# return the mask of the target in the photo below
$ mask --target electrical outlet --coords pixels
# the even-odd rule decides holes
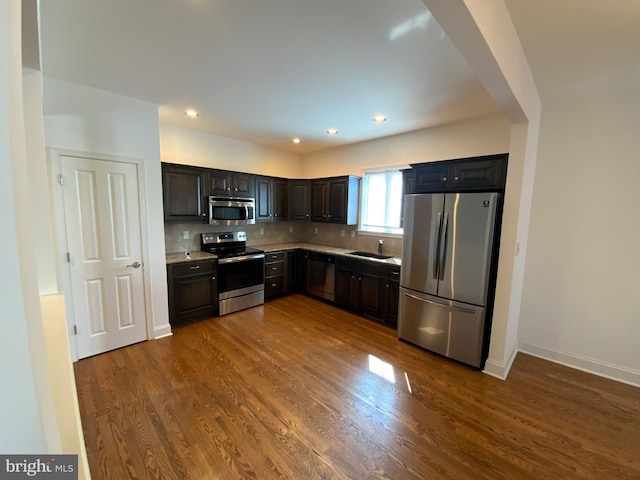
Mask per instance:
[[[315,234],[318,234],[318,229],[316,226],[314,229]]]
[[[294,229],[293,226],[290,226],[289,229],[289,233],[293,233]]]
[[[355,230],[353,231],[351,231],[351,237],[354,238],[355,238],[355,234],[356,234]]]
[[[189,231],[183,231],[183,239],[189,239]]]
[[[341,230],[341,237],[345,237],[345,230]]]
[[[264,235],[264,228],[261,227],[259,231],[260,235]]]

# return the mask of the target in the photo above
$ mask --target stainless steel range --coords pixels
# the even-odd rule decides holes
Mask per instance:
[[[201,234],[201,250],[218,255],[218,284],[219,314],[223,315],[264,303],[264,252],[260,250],[246,246],[246,232],[239,231],[235,232],[211,233]]]

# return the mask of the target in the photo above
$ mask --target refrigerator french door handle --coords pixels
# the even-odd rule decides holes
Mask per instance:
[[[446,305],[448,304],[443,304],[427,299],[423,298],[404,292],[403,294],[408,297],[418,300],[422,302],[427,303],[444,308],[470,314],[475,314],[476,310],[468,308]]]
[[[444,280],[444,274],[445,262],[447,251],[448,229],[448,225],[449,213],[445,213],[441,230],[441,239],[439,240],[439,244],[441,247],[442,252],[440,256],[439,274],[439,280]]]
[[[433,265],[433,279],[437,279],[438,277],[439,254],[440,250],[440,243],[442,223],[442,212],[438,212],[438,218],[437,222],[438,226],[436,247],[434,252]]]

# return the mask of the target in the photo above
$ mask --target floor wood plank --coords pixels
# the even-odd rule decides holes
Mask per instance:
[[[93,479],[380,479],[640,479],[640,389],[521,354],[517,358],[507,381],[501,381],[398,340],[394,330],[307,297],[295,294],[252,309],[176,328],[172,337],[142,343],[77,362],[75,368],[84,432]]]

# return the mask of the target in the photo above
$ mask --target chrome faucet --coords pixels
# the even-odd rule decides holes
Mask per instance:
[[[383,246],[384,242],[381,238],[378,242],[378,254],[382,255],[383,251]]]

